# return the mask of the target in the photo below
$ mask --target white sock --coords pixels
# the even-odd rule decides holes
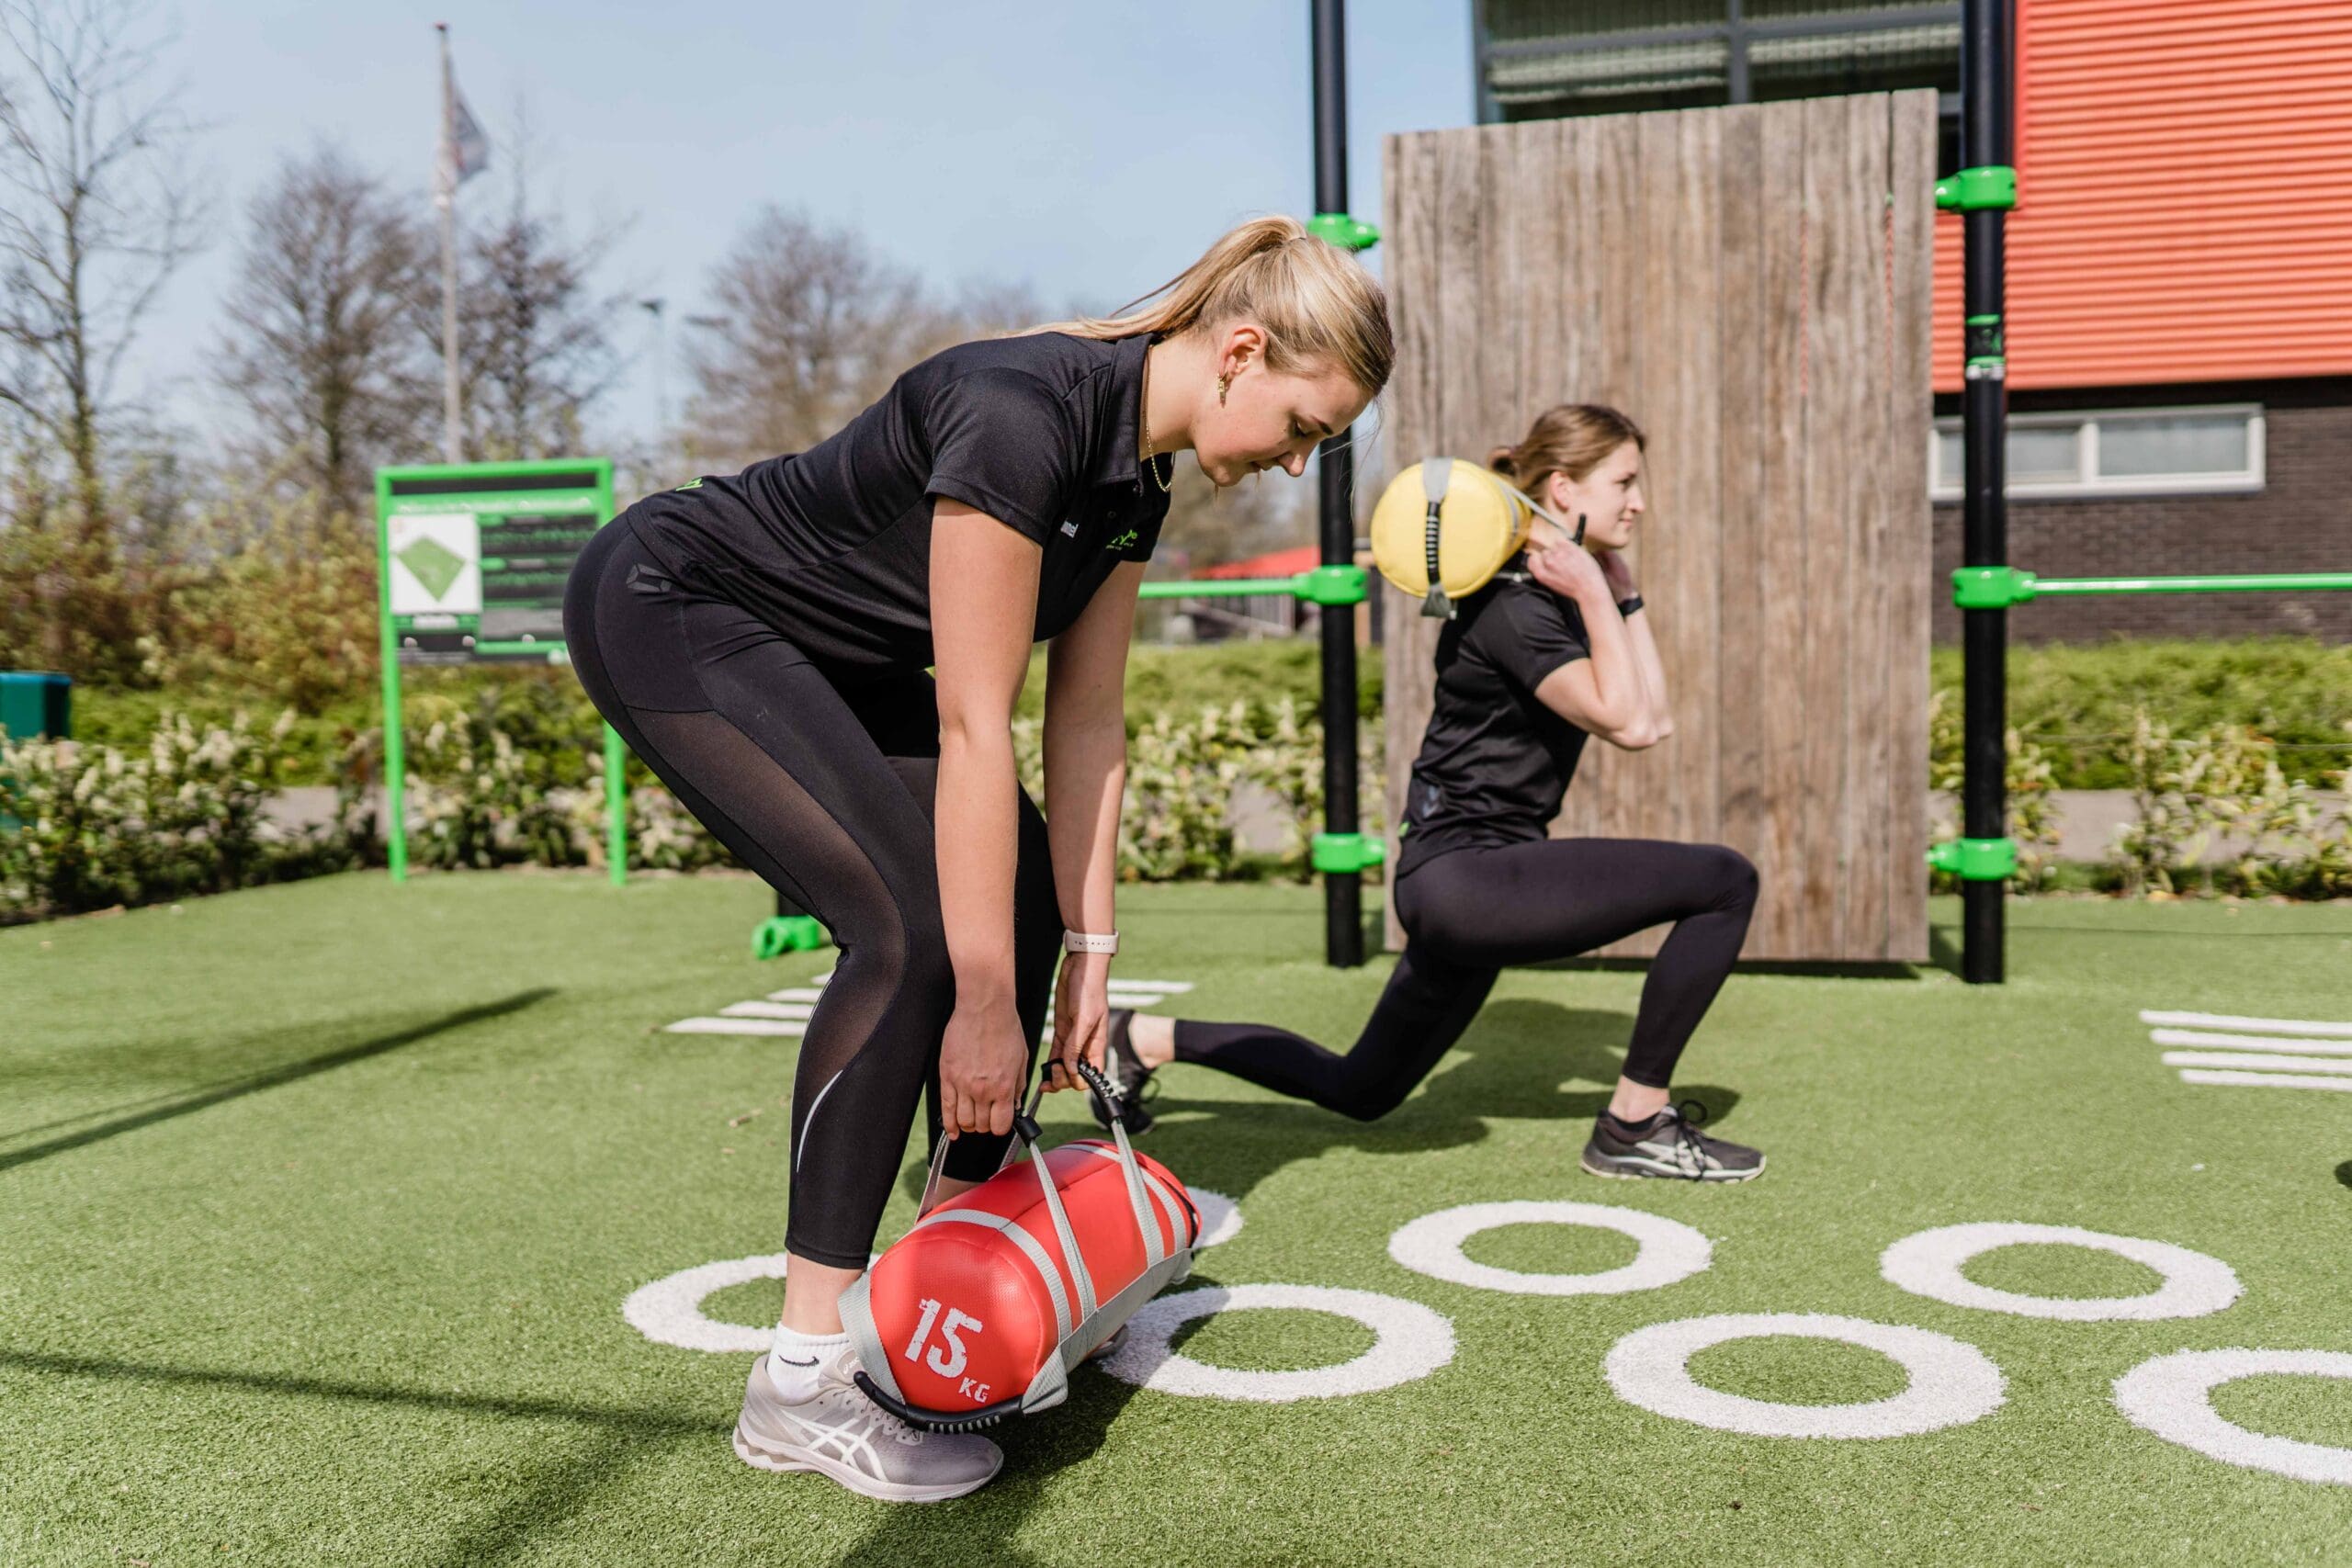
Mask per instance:
[[[767,1375],[780,1396],[791,1403],[805,1402],[817,1393],[820,1366],[835,1352],[850,1343],[845,1333],[820,1336],[801,1333],[778,1325],[766,1364]]]

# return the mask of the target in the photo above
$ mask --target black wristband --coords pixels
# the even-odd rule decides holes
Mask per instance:
[[[1617,603],[1616,606],[1621,617],[1629,617],[1645,607],[1643,598],[1638,593]]]

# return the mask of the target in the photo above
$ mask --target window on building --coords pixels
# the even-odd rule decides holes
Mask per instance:
[[[2008,495],[2022,498],[2245,492],[2260,490],[2265,479],[2264,416],[2258,404],[2013,415],[2009,417],[2006,447]],[[1964,469],[1961,419],[1937,419],[1931,463],[1931,493],[1938,502],[1961,498]]]

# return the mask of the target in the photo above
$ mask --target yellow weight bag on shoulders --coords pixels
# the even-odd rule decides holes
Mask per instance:
[[[1389,483],[1374,509],[1370,533],[1374,564],[1384,577],[1402,592],[1422,598],[1421,615],[1453,619],[1456,602],[1482,589],[1527,542],[1533,517],[1541,515],[1582,544],[1583,526],[1567,525],[1495,472],[1466,460],[1436,456],[1405,468]]]

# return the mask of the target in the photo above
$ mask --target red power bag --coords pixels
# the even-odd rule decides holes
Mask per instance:
[[[966,1430],[1062,1403],[1069,1373],[1159,1291],[1187,1277],[1201,1223],[1183,1183],[1159,1163],[1135,1153],[1115,1114],[1113,1143],[1088,1137],[1040,1152],[1036,1125],[1026,1110],[1015,1118],[1015,1150],[1025,1145],[1032,1157],[1007,1165],[987,1182],[932,1210],[874,1262],[841,1300],[841,1313],[862,1369],[856,1380],[868,1396],[902,1419],[932,1429]],[[1115,1105],[1108,1082],[1082,1065],[1088,1081]]]

